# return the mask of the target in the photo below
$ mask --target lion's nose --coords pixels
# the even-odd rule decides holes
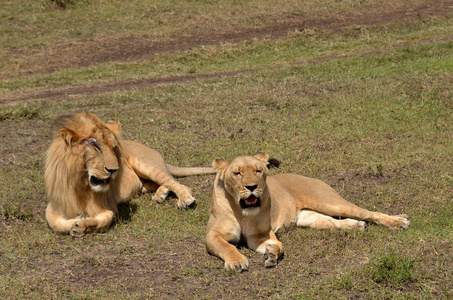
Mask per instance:
[[[117,171],[118,171],[118,168],[114,168],[110,169],[108,168],[104,168],[112,175]]]
[[[257,187],[257,185],[252,185],[254,186],[246,186],[247,189],[251,191],[254,191]]]

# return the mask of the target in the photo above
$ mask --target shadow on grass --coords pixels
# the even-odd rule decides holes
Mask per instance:
[[[132,218],[132,216],[136,213],[138,209],[138,205],[134,203],[120,203],[118,206],[118,212],[115,219],[115,224],[126,224],[130,222]]]

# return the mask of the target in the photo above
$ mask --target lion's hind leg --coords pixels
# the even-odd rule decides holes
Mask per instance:
[[[194,202],[195,202],[195,198],[192,196],[192,192],[190,188],[180,183],[162,166],[157,166],[150,164],[131,159],[130,162],[134,170],[140,178],[151,181],[155,183],[159,186],[153,199],[159,202],[164,200],[167,196],[170,191],[174,192],[179,199],[178,204],[178,208],[184,209],[189,206]]]
[[[155,194],[153,195],[152,200],[153,200],[160,203],[161,202],[165,200],[170,192],[170,189],[169,189],[165,186],[162,185],[157,189]]]
[[[302,227],[307,227],[319,229],[338,229],[355,230],[364,231],[366,228],[366,222],[348,218],[339,220],[327,215],[322,214],[311,210],[304,209],[299,212],[296,218],[296,225]]]

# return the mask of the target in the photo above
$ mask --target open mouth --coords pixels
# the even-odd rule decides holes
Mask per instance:
[[[110,177],[105,179],[100,179],[96,177],[92,176],[90,178],[90,183],[94,186],[96,186],[104,184],[108,184],[110,179]]]
[[[260,206],[260,198],[257,197],[253,195],[252,195],[245,199],[240,199],[240,205],[242,209],[258,207]]]

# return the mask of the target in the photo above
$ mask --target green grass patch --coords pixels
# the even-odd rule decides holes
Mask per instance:
[[[293,16],[331,17],[375,10],[377,16],[390,6],[395,12],[406,4],[420,5],[423,1],[312,1],[280,3],[276,6],[274,1],[200,1],[172,2],[68,1],[64,9],[50,1],[5,1],[0,4],[1,36],[1,98],[76,86],[114,84],[123,81],[191,75],[218,74],[187,81],[179,80],[127,90],[116,90],[0,106],[0,298],[37,298],[193,298],[211,299],[228,298],[334,299],[353,298],[382,299],[449,299],[453,294],[452,180],[453,174],[451,138],[453,134],[451,18],[447,15],[373,27],[361,26],[341,30],[301,28],[278,40],[271,36],[234,43],[217,43],[132,61],[103,63],[90,66],[72,65],[59,71],[22,74],[12,67],[42,56],[41,51],[64,49],[68,43],[88,43],[126,35],[170,39],[171,34],[197,32],[210,26],[213,32],[258,26]],[[208,166],[216,156],[228,159],[262,150],[282,161],[281,168],[270,173],[292,172],[325,180],[350,201],[362,207],[391,214],[408,213],[411,224],[406,232],[398,232],[370,224],[367,232],[320,231],[296,228],[279,236],[285,247],[285,257],[275,269],[264,269],[262,256],[245,248],[239,250],[250,259],[250,270],[241,274],[225,272],[221,260],[206,253],[204,243],[213,175],[179,179],[193,189],[198,205],[187,211],[177,210],[175,197],[159,204],[153,202],[150,195],[142,195],[121,206],[111,231],[78,239],[53,234],[47,226],[44,215],[46,204],[43,176],[45,152],[52,139],[51,125],[58,116],[88,110],[105,120],[116,117],[122,124],[122,138],[135,140],[160,151],[168,163],[180,166]],[[46,60],[36,59],[38,69],[47,67]]]

